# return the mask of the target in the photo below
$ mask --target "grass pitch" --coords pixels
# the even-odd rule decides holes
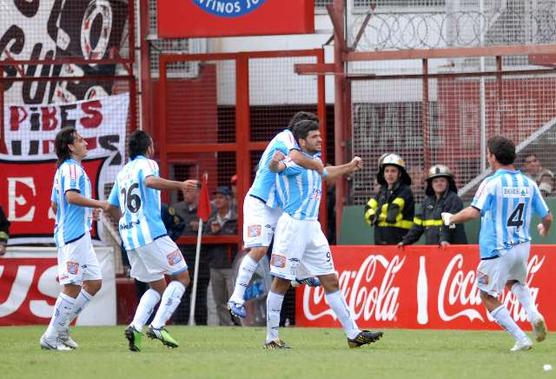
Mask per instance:
[[[292,350],[266,351],[262,349],[265,332],[263,328],[233,328],[169,326],[169,331],[180,343],[180,347],[173,350],[167,349],[158,341],[144,338],[142,353],[128,352],[123,327],[80,327],[73,329],[72,336],[80,345],[80,349],[72,352],[41,351],[38,342],[45,327],[0,327],[0,378],[66,379],[143,378],[224,378],[228,379],[273,378],[331,378],[335,379],[372,378],[556,378],[556,371],[543,371],[543,365],[550,364],[556,368],[556,339],[551,336],[528,352],[509,353],[513,340],[505,332],[387,330],[379,343],[357,349],[349,349],[341,329],[283,328],[280,335],[291,346]]]

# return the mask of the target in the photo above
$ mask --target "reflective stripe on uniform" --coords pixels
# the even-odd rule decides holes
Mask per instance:
[[[425,220],[421,223],[424,227],[435,226],[442,226],[443,224],[443,223],[442,219],[434,219],[430,220]]]

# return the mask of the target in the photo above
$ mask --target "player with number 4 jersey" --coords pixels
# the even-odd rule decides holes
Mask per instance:
[[[141,351],[142,330],[157,304],[161,303],[147,332],[148,337],[157,339],[170,348],[176,348],[178,344],[165,328],[166,323],[177,307],[186,288],[190,281],[186,263],[178,247],[169,237],[162,221],[160,190],[184,190],[197,185],[197,181],[189,180],[183,182],[173,181],[160,178],[158,164],[150,158],[154,155],[154,145],[150,136],[142,131],[136,131],[130,136],[129,145],[130,160],[118,175],[108,201],[111,206],[111,214],[119,219],[119,232],[131,265],[130,275],[138,280],[149,284],[150,289],[145,292],[141,298],[132,322],[124,332],[131,351]],[[167,285],[164,275],[171,275],[172,281]]]
[[[481,225],[479,243],[481,261],[477,269],[477,282],[482,302],[495,321],[513,336],[515,343],[512,352],[532,349],[532,342],[511,317],[507,309],[499,300],[505,287],[513,293],[525,310],[532,325],[535,338],[539,343],[546,338],[546,325],[543,317],[537,308],[527,286],[526,279],[531,237],[529,232],[532,213],[538,214],[542,222],[536,226],[540,236],[546,236],[552,222],[552,216],[544,200],[536,183],[515,169],[513,165],[516,156],[514,143],[505,137],[497,136],[488,140],[488,160],[494,174],[484,180],[481,184],[470,206],[454,215],[443,212],[442,217],[446,225],[458,224],[481,216]]]

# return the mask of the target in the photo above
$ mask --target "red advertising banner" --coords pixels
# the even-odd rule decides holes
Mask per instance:
[[[6,255],[0,258],[0,326],[48,324],[53,312],[56,299],[61,289],[58,281],[57,260],[56,249],[47,247],[9,247]],[[95,247],[103,278],[103,286],[77,320],[78,325],[113,325],[116,321],[116,291],[114,267],[114,250],[110,247]]]
[[[354,313],[359,327],[366,328],[457,329],[499,329],[498,325],[494,323],[481,303],[476,281],[476,268],[479,262],[478,245],[460,245],[441,249],[435,246],[415,246],[399,249],[394,246],[331,246],[335,265],[339,277],[340,287],[345,296],[347,304]],[[556,309],[553,305],[553,295],[556,291],[556,282],[553,277],[556,267],[556,245],[533,245],[528,265],[527,283],[537,306],[549,325],[556,325]],[[296,290],[296,322],[297,326],[336,327],[339,323],[326,303],[322,287],[315,288],[304,286]],[[511,292],[506,291],[501,298],[513,318],[522,328],[530,329],[525,312]]]
[[[291,34],[314,33],[314,0],[174,0],[158,1],[158,38],[218,37]]]

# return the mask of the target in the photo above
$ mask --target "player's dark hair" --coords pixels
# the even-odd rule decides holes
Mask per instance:
[[[317,121],[311,120],[304,120],[297,122],[294,126],[293,131],[294,137],[296,141],[300,139],[306,139],[310,131],[317,130],[319,130],[319,125]]]
[[[55,150],[57,157],[57,162],[56,164],[58,168],[66,160],[71,158],[71,151],[69,145],[74,143],[76,131],[75,127],[65,127],[59,131],[56,135],[55,140]]]
[[[146,156],[148,148],[151,146],[152,140],[149,134],[141,130],[137,130],[130,135],[129,140],[128,147],[130,159],[133,159],[141,155]]]
[[[294,127],[299,121],[308,120],[319,122],[318,116],[315,114],[311,112],[300,111],[295,114],[290,120],[288,125],[288,129],[293,132]]]
[[[516,156],[515,146],[513,142],[509,139],[505,137],[501,136],[494,136],[489,139],[487,143],[488,149],[490,153],[494,155],[499,163],[503,165],[509,165],[514,163]]]

